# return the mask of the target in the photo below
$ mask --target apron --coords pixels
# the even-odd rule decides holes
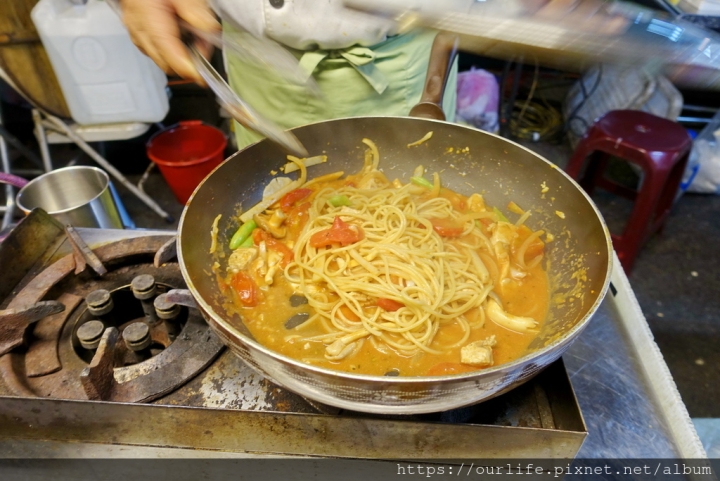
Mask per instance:
[[[265,68],[255,65],[229,53],[225,59],[230,86],[244,100],[264,116],[286,129],[324,120],[361,116],[407,116],[411,108],[419,101],[425,81],[432,43],[437,32],[428,30],[416,30],[407,34],[391,37],[386,41],[370,47],[353,46],[345,49],[300,51],[289,49],[298,59],[300,66],[308,76],[313,75],[323,95],[315,98],[302,87],[272,77]],[[445,93],[443,104],[448,121],[454,121],[456,102],[457,60],[452,68]],[[260,140],[262,136],[245,128],[234,122],[238,150]],[[225,35],[234,34],[226,25]]]

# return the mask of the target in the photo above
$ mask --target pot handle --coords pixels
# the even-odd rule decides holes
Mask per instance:
[[[442,106],[444,92],[449,75],[457,54],[459,39],[456,35],[440,32],[436,36],[433,42],[427,74],[420,102],[411,109],[409,115],[415,117],[442,120],[446,119]]]
[[[15,187],[20,188],[24,187],[28,182],[28,181],[22,178],[8,173],[0,172],[0,184],[4,183],[5,184],[9,184]]]

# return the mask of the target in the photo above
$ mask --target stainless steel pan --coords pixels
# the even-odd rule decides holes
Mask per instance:
[[[310,399],[338,407],[365,412],[407,414],[440,411],[467,405],[499,394],[525,381],[558,358],[584,329],[601,302],[609,283],[612,249],[608,230],[594,204],[574,181],[548,161],[519,145],[498,136],[443,121],[403,117],[363,117],[332,120],[296,128],[293,132],[312,155],[327,153],[328,162],[308,169],[311,177],[341,170],[350,173],[359,171],[363,164],[363,138],[373,139],[381,154],[381,167],[389,177],[407,181],[416,165],[422,164],[431,172],[441,172],[442,184],[462,194],[483,193],[487,202],[502,209],[511,200],[533,212],[528,224],[533,229],[543,228],[555,236],[555,240],[547,244],[547,266],[553,289],[549,317],[528,353],[516,361],[476,372],[442,377],[387,377],[360,375],[314,367],[276,353],[255,341],[238,316],[229,316],[222,306],[225,299],[210,268],[218,258],[210,253],[212,222],[221,213],[219,241],[221,248],[227,249],[228,240],[236,228],[239,207],[247,209],[260,201],[264,187],[286,161],[284,153],[270,142],[261,141],[232,156],[215,170],[197,189],[189,201],[180,222],[178,253],[183,275],[207,321],[232,351],[274,382]],[[432,100],[443,93],[433,75],[429,73],[424,107],[413,110],[427,116],[433,113]],[[406,145],[421,138],[431,130],[433,137],[425,144],[409,149]]]
[[[364,376],[316,368],[278,354],[255,342],[239,318],[229,318],[222,306],[223,298],[211,269],[215,259],[210,253],[212,219],[222,213],[219,241],[224,247],[236,226],[238,206],[250,207],[261,199],[263,189],[272,177],[270,173],[286,163],[284,153],[265,140],[236,154],[216,169],[195,192],[183,214],[179,230],[179,253],[182,272],[206,319],[230,348],[256,369],[279,384],[304,396],[324,403],[354,410],[383,413],[414,413],[438,411],[469,404],[497,394],[522,382],[559,357],[587,324],[601,301],[609,282],[611,246],[607,229],[595,206],[578,186],[554,165],[523,147],[497,136],[446,122],[422,119],[389,118],[353,118],[328,121],[298,128],[293,131],[312,154],[326,152],[329,161],[309,169],[313,176],[337,171],[356,172],[362,167],[364,147],[360,140],[365,137],[375,141],[381,154],[381,166],[390,178],[398,177],[405,182],[418,163],[441,173],[443,184],[463,194],[483,192],[490,205],[505,206],[510,199],[534,212],[527,224],[534,229],[542,228],[555,235],[555,240],[547,245],[548,270],[552,280],[553,300],[549,317],[530,353],[517,361],[475,373],[435,378],[397,378]],[[434,132],[432,139],[422,146],[410,150],[405,145],[424,136],[429,130]],[[451,149],[468,149],[467,153],[447,153]]]

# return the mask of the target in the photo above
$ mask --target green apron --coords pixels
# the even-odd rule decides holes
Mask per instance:
[[[410,33],[396,36],[371,47],[356,46],[338,50],[291,51],[299,60],[301,68],[315,79],[322,93],[322,97],[312,97],[304,88],[274,78],[264,69],[230,54],[225,58],[229,81],[234,91],[260,113],[286,129],[327,119],[361,116],[405,116],[420,99],[426,76],[431,48],[436,32],[427,30],[417,30]],[[457,61],[452,69],[445,93],[443,105],[448,121],[454,121],[456,101]],[[261,136],[235,123],[235,132],[239,149],[258,141]],[[227,26],[224,34],[232,35]]]

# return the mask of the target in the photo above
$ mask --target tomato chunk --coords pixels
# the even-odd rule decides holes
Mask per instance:
[[[451,203],[454,209],[459,212],[465,212],[467,209],[467,198],[464,196],[447,189],[441,189],[439,196],[448,199]]]
[[[232,287],[235,291],[241,303],[246,307],[255,307],[258,302],[258,289],[252,278],[247,274],[243,272],[240,272],[234,275],[231,281]]]
[[[259,245],[261,241],[265,241],[267,248],[275,251],[282,255],[283,258],[281,262],[281,266],[284,267],[294,258],[294,254],[292,250],[283,243],[273,237],[262,229],[258,228],[253,231],[253,240],[255,245]]]
[[[280,206],[283,212],[288,213],[292,208],[295,203],[307,197],[312,194],[313,190],[304,188],[300,188],[291,191],[286,194],[281,198],[280,202]]]
[[[430,221],[433,226],[433,228],[440,236],[445,237],[457,237],[461,236],[464,231],[464,229],[459,223],[452,219],[442,218],[431,218]]]
[[[259,245],[260,242],[267,239],[269,237],[267,232],[260,228],[256,228],[252,233],[253,240],[255,245]]]
[[[391,299],[383,298],[377,298],[377,305],[384,310],[390,312],[394,312],[405,306],[405,305],[401,303]]]
[[[308,219],[308,211],[311,206],[311,202],[305,202],[295,206],[288,212],[285,223],[288,228],[289,237],[296,238],[302,230]]]
[[[335,217],[332,227],[316,233],[312,235],[309,242],[312,247],[322,247],[335,245],[339,244],[343,246],[349,245],[364,239],[364,233],[359,226],[352,226],[343,221],[340,217]]]

